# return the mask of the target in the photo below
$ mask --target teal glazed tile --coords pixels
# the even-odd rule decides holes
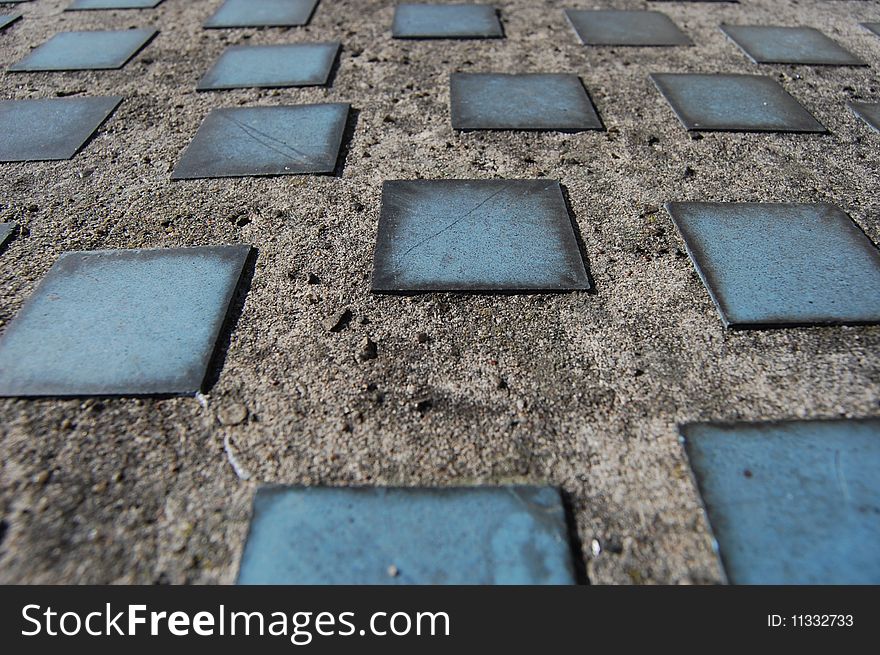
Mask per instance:
[[[2,248],[10,238],[15,230],[18,224],[12,223],[0,223],[0,248]]]
[[[668,203],[667,208],[684,240],[689,254],[712,298],[726,327],[784,327],[800,325],[880,323],[880,252],[849,216],[836,206],[827,204],[723,203]]]
[[[390,293],[444,291],[492,292],[589,290],[591,286],[560,185],[554,180],[401,180],[384,182],[372,284],[372,291]]]
[[[852,112],[861,119],[874,130],[880,132],[880,103],[853,102],[847,103]]]
[[[332,103],[308,105],[244,107],[214,109],[208,116],[183,154],[172,175],[172,179],[188,179],[257,176],[267,176],[334,172],[336,165],[349,111],[349,104]]]
[[[809,421],[725,424],[689,424],[681,428],[684,443],[729,582],[735,584],[880,584],[880,477],[880,419]]]
[[[565,14],[583,45],[632,46],[692,46],[692,42],[667,15],[656,11],[590,10],[580,10],[566,9]]]
[[[480,4],[398,4],[395,10],[392,28],[393,38],[412,39],[454,39],[499,38],[504,36],[503,30],[496,7]]]
[[[549,487],[409,488],[307,488],[263,486],[256,491],[250,530],[240,562],[238,584],[333,585],[436,585],[575,584],[569,532],[559,490]]]
[[[319,0],[225,0],[224,4],[203,24],[205,28],[221,29],[226,28],[268,27],[289,27],[302,26],[308,24]]]
[[[22,14],[0,14],[0,31],[5,29],[17,21],[22,18]]]
[[[13,72],[94,70],[120,69],[154,38],[158,32],[151,29],[134,29],[132,30],[65,32],[59,33],[8,69]]]
[[[880,22],[866,22],[861,24],[862,26],[871,31],[878,36],[880,36]]]
[[[157,7],[163,0],[75,0],[64,10],[68,11],[91,10],[128,9],[149,9]]]
[[[251,247],[247,245],[186,248],[63,253],[0,337],[0,396],[56,396],[190,394],[200,391],[222,325]]]
[[[859,59],[820,31],[811,27],[797,27],[734,25],[721,24],[720,28],[754,63],[855,66],[868,66],[865,62]]]
[[[228,48],[200,81],[197,88],[201,90],[217,90],[222,89],[288,87],[326,85],[340,47],[338,42],[280,45],[252,46],[235,46]]]
[[[734,74],[665,74],[653,73],[650,77],[686,129],[698,131],[737,131],[827,133],[826,129],[796,100],[783,89],[774,79],[765,76]]]
[[[584,130],[603,129],[603,125],[579,77],[572,74],[484,74],[456,73],[450,77],[450,101],[452,126],[458,130],[550,130],[574,132]]]
[[[79,151],[122,101],[121,97],[77,97],[25,100],[0,100],[0,162],[41,161],[70,159]]]

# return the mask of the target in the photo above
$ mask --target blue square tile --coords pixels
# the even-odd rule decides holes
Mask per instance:
[[[572,132],[604,128],[602,123],[580,79],[573,74],[482,74],[456,73],[450,77],[450,103],[453,128],[459,130],[551,130]]]
[[[686,129],[701,131],[810,132],[824,133],[828,131],[772,78],[763,76],[732,74],[654,74],[650,76],[661,93],[669,103]]]
[[[583,45],[632,46],[669,46],[692,45],[692,42],[667,15],[656,11],[592,10],[576,10],[568,9],[564,12]]]
[[[199,391],[249,251],[247,245],[189,248],[76,252],[62,254],[0,337],[0,396],[54,396],[188,394]]]
[[[10,238],[15,230],[18,224],[12,223],[0,223],[0,248],[2,248]]]
[[[591,287],[560,184],[551,180],[410,180],[384,182],[372,285],[373,292],[467,291],[491,292],[587,290]]]
[[[229,28],[264,27],[285,27],[302,26],[308,24],[319,0],[225,0],[224,4],[204,23],[204,27],[216,29]]]
[[[668,203],[668,209],[694,263],[727,327],[764,327],[806,325],[880,323],[880,252],[848,215],[834,205],[821,204],[727,203],[684,203]]]
[[[333,103],[329,104],[224,108],[213,110],[201,125],[192,142],[184,152],[172,175],[172,179],[289,175],[311,173],[332,173],[335,169],[349,111],[349,104]]]
[[[0,162],[63,160],[72,158],[84,145],[105,120],[110,116],[122,100],[122,97],[70,97],[32,100],[0,100]]]
[[[415,585],[438,584],[574,584],[574,579],[567,522],[558,490],[549,487],[453,488],[310,488],[262,487],[257,490],[249,535],[242,555],[238,584],[282,584]]]
[[[48,41],[34,50],[22,60],[9,67],[9,71],[16,72],[51,71],[95,70],[117,69],[122,67],[154,38],[158,31],[149,29],[136,29],[132,30],[67,32],[57,34]]]
[[[0,31],[5,29],[14,23],[23,16],[20,14],[0,14]]]
[[[288,87],[323,85],[327,83],[340,46],[339,42],[256,46],[235,46],[228,48],[200,81],[197,88],[201,90],[217,90],[222,89]]]
[[[880,131],[880,103],[849,102],[848,106],[855,114],[876,131]]]
[[[795,27],[736,25],[721,24],[720,28],[754,63],[783,64],[864,66],[868,65],[818,30],[811,27]]]
[[[68,11],[91,10],[126,9],[148,9],[157,7],[163,0],[75,0],[64,10]]]
[[[684,442],[729,581],[734,584],[880,584],[880,477],[880,419],[815,421],[725,424],[690,424],[682,427]]]
[[[493,6],[477,4],[401,4],[396,6],[392,28],[393,38],[420,39],[443,38],[450,39],[487,38],[500,38],[504,35],[497,11]]]

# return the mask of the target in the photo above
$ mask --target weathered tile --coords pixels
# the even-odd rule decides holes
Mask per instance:
[[[862,26],[880,36],[880,22],[866,22],[861,24]]]
[[[93,70],[117,69],[122,67],[153,39],[158,32],[151,29],[134,29],[132,30],[65,32],[57,34],[48,41],[34,50],[22,60],[10,66],[8,70],[14,72]]]
[[[384,182],[374,266],[372,290],[378,292],[453,291],[488,292],[586,290],[591,286],[560,185],[554,180],[399,180]]]
[[[868,65],[817,29],[810,27],[796,27],[737,25],[722,24],[720,28],[754,63],[821,65],[865,66]]]
[[[327,83],[340,46],[339,42],[254,46],[235,46],[228,48],[200,81],[197,88],[201,90],[217,90],[221,89],[287,87],[322,85]]]
[[[148,9],[157,7],[163,0],[75,0],[64,10],[68,11],[89,10],[126,9]]]
[[[763,76],[734,74],[655,74],[650,76],[661,93],[669,103],[686,129],[703,131],[827,132],[825,128],[796,100],[791,96],[772,78]]]
[[[121,97],[110,96],[106,97],[77,97],[24,100],[0,100],[0,162],[61,160],[72,158],[84,145],[100,126],[113,112],[122,100]]]
[[[204,28],[284,27],[301,26],[308,24],[319,0],[225,0],[224,4],[204,23]]]
[[[691,41],[666,14],[655,11],[595,10],[578,10],[568,9],[564,12],[583,45],[640,46],[668,46],[691,45]]]
[[[568,528],[559,492],[551,487],[519,487],[491,488],[316,488],[260,487],[255,495],[253,516],[238,575],[238,584],[365,584],[388,585],[451,584],[574,584]]]
[[[729,581],[736,584],[880,584],[880,523],[877,519],[880,509],[880,419],[684,425],[681,429],[685,445]]]
[[[0,337],[0,396],[76,396],[99,395],[185,394],[199,392],[250,247],[238,245],[192,248],[74,252],[62,254]]]
[[[766,327],[804,325],[880,323],[880,252],[848,215],[832,204],[718,203],[685,202],[666,205],[695,265],[727,327]]]
[[[0,31],[5,29],[17,21],[22,17],[22,14],[0,14]]]
[[[482,74],[456,73],[450,77],[450,94],[452,127],[459,130],[542,130],[575,131],[603,129],[602,123],[579,77],[572,74]]]
[[[496,9],[490,5],[474,4],[398,4],[395,10],[392,28],[393,38],[423,39],[438,38],[457,39],[480,38],[500,38],[504,36],[503,29]]]
[[[172,175],[172,179],[285,175],[311,173],[332,173],[335,169],[349,111],[349,105],[340,103],[306,105],[243,107],[215,109],[209,114],[184,152]]]
[[[876,131],[880,131],[880,103],[869,103],[852,101],[847,103],[850,108],[855,114]]]
[[[11,223],[0,223],[0,248],[2,248],[6,243],[12,235],[16,228],[18,224],[10,222]]]

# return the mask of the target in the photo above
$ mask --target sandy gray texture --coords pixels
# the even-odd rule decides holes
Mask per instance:
[[[0,506],[5,534],[0,549],[0,582],[229,583],[235,576],[255,486],[260,481],[315,485],[451,485],[523,482],[557,484],[570,495],[590,579],[595,583],[707,583],[722,579],[675,425],[686,421],[877,415],[880,393],[880,327],[726,332],[662,205],[671,200],[835,202],[851,215],[875,242],[880,240],[880,139],[843,106],[850,99],[880,101],[880,39],[857,24],[880,19],[880,4],[845,0],[743,0],[741,4],[501,0],[506,40],[414,42],[390,39],[393,1],[322,0],[309,28],[207,31],[199,26],[221,1],[169,0],[153,11],[60,13],[68,0],[40,0],[16,6],[26,18],[0,36],[0,61],[11,64],[60,29],[157,27],[162,34],[122,70],[96,73],[4,74],[2,97],[35,98],[66,94],[120,94],[127,99],[86,150],[69,162],[0,165],[0,221],[18,221],[24,228],[0,256],[0,322],[8,322],[60,253],[72,249],[156,247],[244,242],[259,249],[253,275],[217,384],[199,399],[0,400]],[[566,186],[597,288],[596,294],[376,297],[368,291],[383,179],[556,177]],[[360,112],[338,176],[171,182],[168,175],[207,112],[215,106],[348,101]],[[452,72],[574,72],[583,76],[609,132],[456,134],[449,125],[447,77]],[[649,72],[757,72],[775,76],[830,129],[831,135],[710,134],[693,141],[648,79]],[[195,93],[195,84],[226,45],[335,40],[344,44],[333,88]],[[753,65],[716,27],[719,23],[812,24],[873,65],[872,69]],[[694,39],[695,48],[583,48],[561,10],[598,6],[662,9]],[[321,322],[348,306],[355,316],[348,329],[330,334]],[[355,357],[365,335],[378,343],[378,358],[360,363]],[[236,476],[227,449],[251,479]]]

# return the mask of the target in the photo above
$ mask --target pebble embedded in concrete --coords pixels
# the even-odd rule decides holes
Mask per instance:
[[[233,426],[241,424],[247,420],[249,413],[247,407],[238,401],[229,405],[223,407],[218,410],[217,417],[220,423],[225,426]]]

